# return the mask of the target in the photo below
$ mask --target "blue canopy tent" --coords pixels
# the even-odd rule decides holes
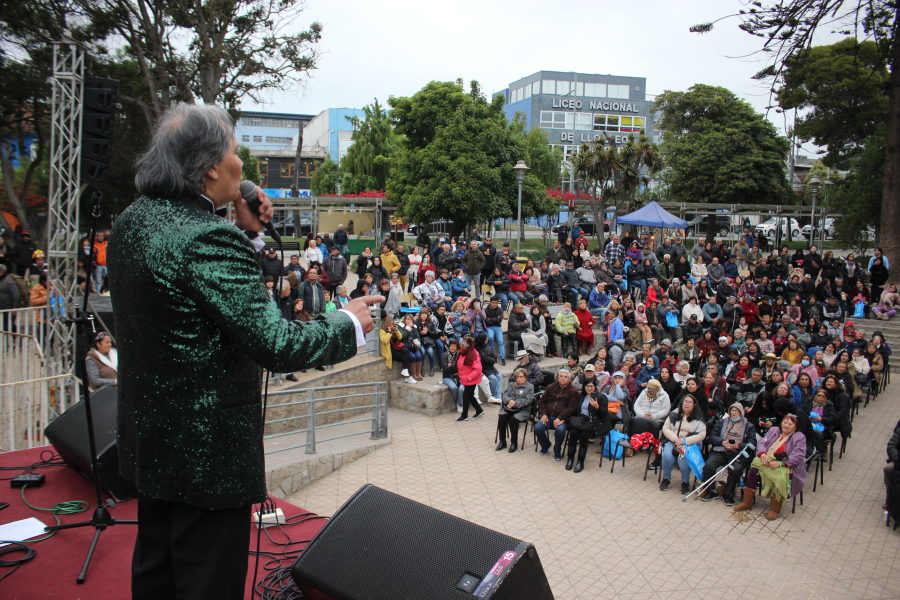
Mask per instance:
[[[655,202],[651,202],[635,212],[623,216],[617,219],[618,224],[625,224],[657,228],[674,229],[685,229],[688,222],[671,214]]]

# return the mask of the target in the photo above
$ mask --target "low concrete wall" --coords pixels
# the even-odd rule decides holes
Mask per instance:
[[[308,404],[284,405],[308,399],[307,388],[314,387],[383,381],[388,382],[400,378],[399,368],[387,369],[383,360],[379,359],[364,365],[332,371],[326,371],[322,377],[311,380],[293,388],[297,392],[276,396],[270,396],[267,412],[267,420],[287,419],[296,416],[290,420],[267,424],[265,428],[265,435],[297,430],[306,428]],[[358,409],[353,407],[370,406],[375,402],[372,395],[374,388],[370,386],[360,386],[359,391],[350,388],[316,392],[316,425],[322,425],[353,418],[361,418],[371,413],[372,408]],[[366,395],[352,398],[331,398],[356,393],[366,393]],[[337,411],[326,414],[319,414],[327,411]]]
[[[273,497],[283,499],[295,493],[310,483],[331,473],[342,465],[353,461],[391,442],[389,437],[385,439],[370,442],[358,448],[322,455],[311,455],[299,454],[297,462],[266,472],[267,493]]]
[[[437,388],[432,384],[428,385],[421,383],[415,385],[406,383],[402,380],[390,382],[389,406],[431,417],[455,411],[456,404],[447,387],[443,385]]]

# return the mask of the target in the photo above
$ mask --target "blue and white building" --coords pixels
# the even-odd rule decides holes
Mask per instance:
[[[585,142],[608,134],[617,144],[622,142],[629,133],[636,133],[643,129],[648,136],[655,137],[650,111],[650,102],[646,100],[646,78],[636,77],[566,72],[541,71],[510,83],[508,87],[494,94],[501,94],[507,99],[506,110],[507,118],[511,121],[517,112],[524,112],[528,128],[540,127],[548,133],[551,146],[560,147],[567,155]]]
[[[317,156],[322,158],[329,157],[335,162],[339,162],[346,154],[353,142],[352,138],[353,128],[352,119],[355,117],[361,120],[365,120],[365,113],[362,109],[350,108],[330,108],[323,111],[310,120],[304,130],[303,149],[303,155]]]

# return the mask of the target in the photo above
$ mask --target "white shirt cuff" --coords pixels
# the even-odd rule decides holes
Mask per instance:
[[[366,340],[364,331],[360,322],[356,315],[349,311],[345,309],[341,309],[337,312],[342,312],[349,315],[355,327],[356,341],[356,347],[364,347],[366,344]]]
[[[265,241],[259,236],[250,240],[256,252],[262,251],[265,246]]]

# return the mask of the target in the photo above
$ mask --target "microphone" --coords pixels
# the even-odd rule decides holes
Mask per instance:
[[[243,180],[240,185],[240,193],[253,213],[259,216],[261,206],[258,197],[256,184],[248,180]],[[281,247],[281,239],[271,222],[263,223],[265,231],[272,238]]]

